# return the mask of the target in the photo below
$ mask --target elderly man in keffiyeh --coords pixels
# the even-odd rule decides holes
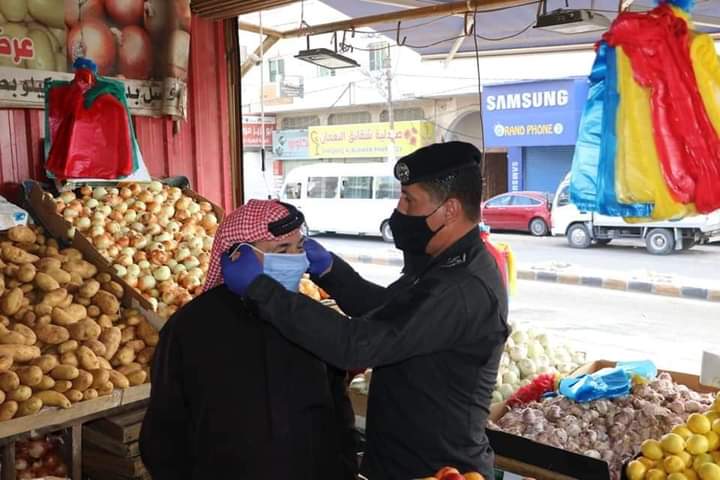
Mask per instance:
[[[327,365],[308,352],[285,339],[274,327],[257,319],[253,308],[229,291],[223,283],[221,264],[222,255],[257,255],[264,271],[289,289],[296,290],[308,264],[303,248],[303,215],[293,207],[276,201],[252,200],[227,216],[217,231],[204,292],[169,319],[162,330],[152,369],[152,393],[140,440],[143,461],[155,480],[230,478],[253,480],[341,480],[353,478],[356,471],[353,412],[346,394],[345,373]]]

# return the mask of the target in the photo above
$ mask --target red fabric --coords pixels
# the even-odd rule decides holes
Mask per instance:
[[[511,407],[519,406],[538,401],[542,398],[544,394],[554,391],[556,378],[554,374],[541,374],[534,379],[531,383],[517,390],[507,401],[507,405]]]
[[[223,282],[221,267],[221,257],[232,246],[239,243],[252,243],[263,240],[268,241],[286,239],[295,232],[291,232],[277,238],[269,232],[268,225],[273,222],[284,218],[289,215],[287,209],[275,200],[259,200],[253,199],[226,216],[219,226],[214,238],[208,271],[203,291],[213,288]]]
[[[630,59],[635,80],[642,86],[650,89],[654,136],[665,179],[674,198],[685,204],[695,202],[699,213],[707,213],[720,208],[720,140],[705,109],[702,98],[698,90],[690,55],[688,26],[685,20],[676,16],[668,5],[664,4],[647,13],[622,13],[603,37],[613,47],[621,47]]]
[[[494,258],[503,280],[505,286],[507,287],[509,279],[507,269],[507,261],[505,255],[494,246],[490,241],[488,232],[481,232],[480,237],[483,241],[487,249]]]
[[[50,88],[48,101],[50,133],[52,144],[47,161],[47,170],[60,180],[71,178],[94,178],[115,179],[129,175],[133,170],[133,159],[132,142],[127,113],[122,103],[110,94],[100,95],[87,110],[84,106],[84,96],[90,85],[84,81],[75,80],[69,85]]]

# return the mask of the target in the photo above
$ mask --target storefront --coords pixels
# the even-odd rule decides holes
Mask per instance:
[[[488,148],[508,148],[508,191],[527,190],[553,192],[571,166],[580,118],[587,93],[587,82],[584,78],[485,86],[483,107],[485,140]]]

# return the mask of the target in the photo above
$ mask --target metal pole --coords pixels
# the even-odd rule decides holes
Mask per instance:
[[[385,58],[385,62],[387,82],[388,117],[389,122],[390,140],[389,145],[388,162],[395,163],[396,157],[395,142],[394,113],[393,108],[392,85],[392,65],[390,53],[391,51],[389,44],[387,50],[387,57]]]

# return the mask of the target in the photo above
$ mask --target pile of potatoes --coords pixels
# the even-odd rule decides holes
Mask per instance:
[[[149,382],[149,367],[159,335],[138,311],[121,307],[123,288],[106,273],[99,273],[95,266],[84,260],[80,251],[71,248],[60,250],[56,241],[45,237],[37,227],[17,226],[0,235],[0,421],[33,414],[45,406],[68,408],[74,403],[111,394],[114,389],[122,389]]]

